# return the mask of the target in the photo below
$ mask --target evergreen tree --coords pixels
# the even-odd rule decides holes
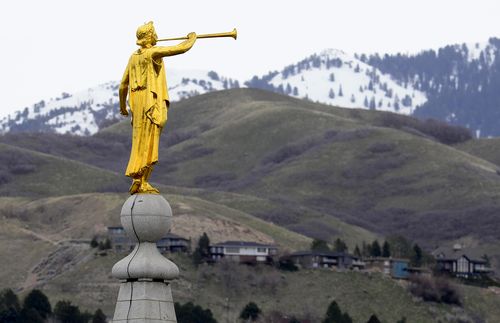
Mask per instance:
[[[365,96],[364,101],[364,103],[363,103],[366,108],[370,107],[369,106],[369,103],[367,97],[368,96]]]
[[[351,97],[350,101],[352,102],[350,103],[355,103],[356,100],[354,94],[352,94]]]
[[[249,302],[244,308],[240,314],[240,318],[244,320],[251,321],[256,321],[259,317],[261,313],[261,312],[260,308],[253,302]]]
[[[367,257],[367,256],[371,256],[371,246],[369,246],[364,240],[362,243],[362,247],[361,252],[362,256]]]
[[[346,312],[345,311],[342,315],[342,319],[341,323],[352,323],[353,321],[349,314]]]
[[[338,96],[342,97],[343,95],[342,87],[340,84],[339,89]]]
[[[102,310],[100,309],[101,308],[97,309],[92,318],[92,323],[106,323],[107,321],[106,317]]]
[[[298,96],[299,95],[298,90],[299,89],[295,86],[293,89],[293,96]]]
[[[0,296],[0,310],[12,308],[13,309],[17,312],[19,312],[21,308],[19,300],[17,295],[10,289],[5,289],[1,291]]]
[[[411,262],[413,266],[420,267],[422,264],[422,260],[423,256],[422,253],[422,249],[417,245],[419,244],[414,244],[413,249],[413,255],[411,259]]]
[[[90,244],[91,248],[96,248],[100,245],[99,244],[96,237],[94,236],[91,241]]]
[[[210,241],[208,235],[204,232],[200,237],[198,241],[198,245],[193,253],[193,260],[194,264],[198,265],[205,261],[209,258],[210,254]]]
[[[62,323],[86,323],[83,318],[78,306],[72,305],[70,301],[63,301],[56,302],[54,309],[54,316]]]
[[[98,249],[101,250],[108,250],[112,248],[110,239],[106,238],[104,241],[100,241],[98,245]]]
[[[375,97],[371,96],[373,97],[371,98],[369,106],[370,110],[376,110],[376,106]]]
[[[325,318],[322,322],[323,323],[337,323],[342,322],[342,313],[336,301],[332,301],[329,306],[326,313]]]
[[[191,302],[185,303],[187,304],[182,305],[176,302],[174,305],[176,316],[179,323],[185,322],[188,323],[218,323],[213,316],[212,312],[208,309],[203,309],[200,305],[195,305]]]
[[[11,307],[4,309],[0,310],[0,322],[5,323],[19,323],[21,320],[20,313],[13,308]],[[42,320],[38,313],[36,311],[32,310],[33,311],[37,314],[40,319],[41,320]]]
[[[33,308],[23,308],[20,313],[20,314],[16,323],[43,323],[47,321],[40,315],[38,311]]]
[[[391,255],[391,256],[399,258],[407,258],[411,259],[412,255],[413,255],[413,251],[411,243],[405,237],[398,235],[394,236],[392,236],[387,239],[390,245]]]
[[[390,247],[389,243],[386,241],[388,240],[385,240],[382,249],[382,257],[389,257],[391,256]]]
[[[331,82],[335,82],[335,77],[334,73],[331,73],[329,76],[330,83]]]
[[[371,256],[376,257],[380,257],[381,255],[381,249],[378,241],[376,239],[372,244],[370,250],[371,248]]]
[[[335,94],[333,90],[334,89],[330,89],[329,93],[329,97],[330,99],[334,99],[335,98]]]
[[[21,309],[20,303],[18,298],[16,294],[10,289],[3,289],[0,294],[0,322],[11,323],[15,323],[18,321]]]
[[[372,314],[367,322],[368,323],[381,323],[380,321],[374,313],[373,316]]]
[[[346,252],[348,249],[347,245],[344,241],[339,238],[337,238],[334,242],[334,251],[339,252]]]
[[[359,245],[356,245],[354,251],[354,255],[358,257],[361,257],[362,255],[360,250],[358,246]]]
[[[327,252],[331,250],[330,249],[326,241],[319,239],[313,239],[312,243],[311,244],[311,251]]]
[[[23,305],[23,309],[26,309],[26,315],[32,315],[28,309],[32,309],[39,313],[41,318],[46,319],[52,313],[52,309],[49,301],[46,295],[38,289],[34,289],[28,294],[24,300]]]

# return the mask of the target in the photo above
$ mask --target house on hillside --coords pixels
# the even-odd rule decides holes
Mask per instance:
[[[111,242],[113,249],[118,252],[127,252],[133,250],[137,242],[129,237],[122,226],[107,227],[108,232],[108,236]],[[157,242],[157,246],[160,252],[164,253],[169,252],[188,252],[190,249],[191,241],[175,234],[169,233],[163,238]]]
[[[210,246],[210,257],[212,261],[217,261],[223,258],[229,259],[241,263],[251,264],[260,263],[272,262],[277,254],[278,248],[274,245],[255,243],[257,242],[235,241],[225,241],[227,242],[218,243]]]
[[[483,274],[487,274],[492,272],[492,270],[489,266],[487,259],[485,259],[484,254],[471,248],[468,249],[464,246],[460,244],[456,244],[450,248],[443,247],[439,248],[432,253],[436,259],[436,269],[439,271],[448,273],[459,277],[463,277],[467,278]]]
[[[408,271],[409,263],[409,259],[400,258],[382,257],[371,257],[363,260],[366,262],[366,269],[372,270],[379,271],[393,278],[398,279],[407,279],[409,276],[409,269]]]
[[[334,267],[340,269],[364,269],[365,264],[360,258],[350,254],[343,252],[332,252],[310,251],[300,251],[291,254],[287,257],[291,258],[296,265],[303,268],[332,268]]]

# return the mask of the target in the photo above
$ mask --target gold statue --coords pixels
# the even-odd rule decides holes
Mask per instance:
[[[164,64],[162,58],[166,56],[171,56],[184,53],[191,49],[197,38],[230,37],[236,39],[236,28],[232,32],[213,34],[197,35],[193,32],[184,37],[164,39],[158,39],[152,21],[139,27],[136,33],[137,39],[136,43],[141,47],[131,55],[119,88],[120,108],[121,115],[128,116],[126,104],[127,94],[129,98],[129,103],[132,116],[132,147],[129,161],[125,175],[134,179],[129,190],[131,194],[140,193],[159,193],[159,191],[148,183],[153,167],[158,161],[158,151],[160,135],[167,120],[167,114],[169,106],[169,99]],[[155,46],[158,41],[176,40],[187,39],[176,46],[160,47]]]
[[[184,53],[192,47],[196,40],[196,33],[188,33],[187,40],[175,46],[161,47],[155,47],[158,39],[152,21],[139,27],[136,34],[137,38],[137,44],[141,47],[131,55],[120,85],[119,93],[120,101],[120,111],[122,115],[127,116],[126,99],[128,93],[130,109],[132,116],[132,147],[129,162],[125,174],[133,179],[130,189],[130,194],[141,193],[159,193],[159,191],[148,183],[153,167],[158,161],[158,150],[160,135],[167,119],[169,101],[164,64],[162,58],[166,56],[170,56]]]

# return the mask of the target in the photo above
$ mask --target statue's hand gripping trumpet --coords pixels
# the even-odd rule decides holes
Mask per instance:
[[[197,35],[193,32],[184,37],[158,39],[153,23],[149,22],[139,27],[136,33],[137,39],[136,43],[141,47],[131,55],[119,87],[120,109],[121,114],[125,116],[129,114],[126,103],[128,94],[132,123],[132,146],[129,160],[125,175],[132,178],[132,184],[129,190],[131,194],[140,193],[160,193],[157,189],[150,185],[148,181],[154,165],[158,162],[158,151],[160,135],[167,120],[167,113],[170,105],[164,66],[162,58],[166,56],[171,56],[184,53],[192,48],[197,38],[231,37],[237,39],[236,28],[232,32],[215,34]],[[176,46],[155,46],[158,41],[179,40],[186,39]]]

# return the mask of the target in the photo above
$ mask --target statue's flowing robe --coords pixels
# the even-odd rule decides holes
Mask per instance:
[[[130,58],[123,78],[122,83],[129,81],[129,103],[132,115],[132,147],[129,162],[125,174],[127,176],[134,177],[141,176],[146,169],[154,164],[158,161],[158,151],[160,135],[164,125],[166,123],[169,104],[169,100],[163,60],[159,58],[155,60],[152,56],[155,48],[141,49],[133,53]]]

